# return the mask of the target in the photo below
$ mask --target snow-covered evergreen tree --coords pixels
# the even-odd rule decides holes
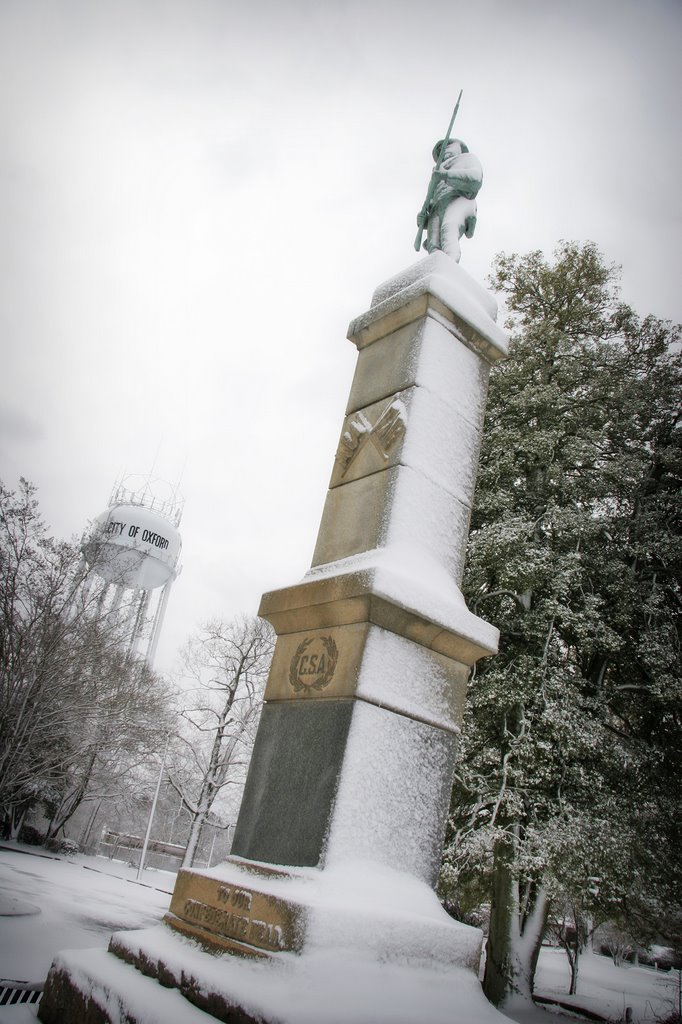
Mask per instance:
[[[679,532],[679,422],[680,366],[677,329],[650,316],[642,320],[617,298],[618,269],[607,265],[593,244],[561,243],[551,264],[540,253],[498,258],[490,281],[506,302],[513,339],[509,359],[493,370],[464,587],[469,606],[501,629],[500,654],[482,665],[471,681],[465,733],[442,880],[443,889],[461,902],[492,900],[485,991],[496,1004],[531,994],[536,961],[552,895],[571,900],[581,913],[660,925],[676,887],[682,892],[680,816],[675,804],[682,764],[682,687],[679,670],[680,547]]]

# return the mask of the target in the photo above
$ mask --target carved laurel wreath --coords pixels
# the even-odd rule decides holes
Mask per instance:
[[[313,683],[309,685],[301,682],[299,677],[300,661],[315,638],[311,637],[304,639],[297,648],[290,666],[289,681],[295,692],[314,690],[321,690],[328,685],[334,674],[338,658],[338,648],[332,636],[320,637],[320,639],[327,655],[327,666],[325,672]]]

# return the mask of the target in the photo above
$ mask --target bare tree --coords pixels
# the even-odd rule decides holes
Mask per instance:
[[[183,867],[191,866],[195,858],[202,828],[210,819],[215,826],[216,818],[212,811],[216,798],[230,786],[237,791],[243,784],[262,704],[263,691],[274,647],[274,633],[265,620],[242,616],[229,622],[213,620],[202,627],[198,634],[189,640],[182,654],[184,679],[192,684],[184,693],[184,707],[180,714],[186,726],[179,734],[178,756],[169,772],[170,780],[190,815],[191,821]]]
[[[604,948],[611,956],[615,965],[619,967],[635,952],[637,945],[632,936],[615,922],[606,922],[598,929],[598,942],[603,952]]]
[[[570,975],[569,995],[577,994],[578,975],[580,957],[588,947],[594,931],[593,923],[589,917],[577,903],[569,898],[563,901],[557,900],[557,906],[549,917],[549,933],[565,952],[569,963]]]
[[[56,541],[48,535],[40,514],[34,486],[22,479],[17,493],[0,484],[0,819],[5,834],[16,838],[28,813],[39,806],[52,818],[50,830],[53,835],[64,826],[87,795],[96,776],[109,787],[140,758],[142,748],[157,745],[148,735],[164,728],[163,713],[166,698],[157,677],[123,655],[124,635],[121,620],[104,609],[96,588],[86,587],[89,574],[76,544]]]
[[[45,808],[50,817],[47,835],[48,840],[62,831],[81,805],[107,802],[118,799],[130,780],[147,774],[151,753],[162,747],[166,731],[170,726],[169,704],[170,696],[166,684],[143,662],[132,663],[120,652],[111,652],[97,667],[97,698],[82,713],[56,800],[47,802]]]

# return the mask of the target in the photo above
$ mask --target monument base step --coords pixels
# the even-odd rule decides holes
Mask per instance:
[[[386,963],[407,963],[429,967],[461,966],[477,972],[481,956],[482,932],[454,921],[446,914],[429,885],[402,872],[366,861],[346,862],[323,869],[275,869],[232,857],[206,872],[192,869],[179,871],[169,911],[164,920],[175,931],[200,942],[208,952],[231,952],[244,957],[273,956],[284,953],[300,954],[333,949]]]
[[[61,953],[53,962],[38,1009],[37,1017],[44,1024],[214,1024],[216,1019],[229,1020],[237,1024],[261,1024],[260,1020],[246,1015],[218,1018],[194,1005],[177,989],[166,987],[159,980],[144,975],[134,967],[125,963],[105,949],[68,951]]]
[[[109,950],[63,952],[54,962],[37,1016],[45,1024],[212,1024],[215,1020],[228,1024],[410,1024],[422,1020],[434,1024],[502,1024],[509,1020],[486,1001],[475,973],[463,967],[439,968],[380,962],[363,955],[332,950],[314,954],[279,953],[262,960],[245,959],[227,954],[208,955],[198,944],[161,925],[147,930],[114,934]]]

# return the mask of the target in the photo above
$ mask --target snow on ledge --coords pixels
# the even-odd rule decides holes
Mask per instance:
[[[453,313],[464,321],[492,347],[495,358],[505,357],[508,353],[509,337],[496,323],[498,308],[494,296],[444,253],[437,251],[429,256],[399,273],[380,285],[374,292],[370,309],[351,323],[348,333],[349,338],[353,338],[378,320],[421,295],[429,292]]]
[[[304,908],[306,922],[303,958],[335,951],[364,957],[368,960],[440,969],[457,965],[477,972],[483,935],[479,930],[454,921],[446,914],[430,886],[413,875],[370,859],[340,859],[321,869],[280,866],[275,873],[262,874],[249,870],[249,863],[230,860],[197,874],[223,882],[245,886]],[[272,870],[275,865],[262,865]]]
[[[303,579],[303,583],[354,573],[363,573],[373,594],[386,599],[396,605],[431,621],[445,629],[478,645],[491,653],[496,653],[500,632],[489,623],[475,615],[467,608],[462,593],[446,569],[419,546],[402,543],[378,548],[329,563],[313,567],[307,571]]]

